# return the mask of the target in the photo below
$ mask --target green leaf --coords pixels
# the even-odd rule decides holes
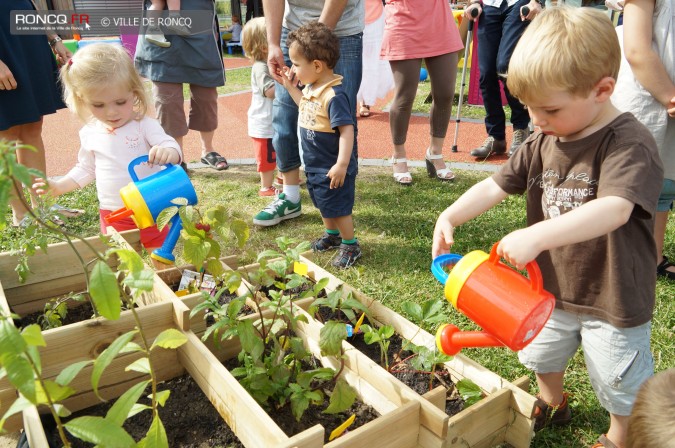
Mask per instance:
[[[210,248],[210,243],[207,242],[196,236],[189,236],[183,238],[184,244],[183,248],[184,252],[183,255],[185,259],[196,266],[201,267],[209,252]]]
[[[407,301],[402,304],[402,309],[411,319],[414,323],[420,324],[423,322],[423,318],[422,307],[417,303],[411,301]]]
[[[108,411],[105,417],[105,419],[113,423],[118,426],[122,426],[124,422],[128,417],[133,407],[141,396],[146,388],[150,384],[151,380],[140,382],[134,385],[118,398],[113,405]]]
[[[161,332],[155,339],[150,349],[151,350],[157,346],[167,349],[173,349],[177,348],[181,346],[187,342],[187,338],[184,333],[176,329],[168,329]]]
[[[168,447],[168,440],[165,429],[161,421],[158,416],[155,416],[148,431],[145,438],[139,442],[138,446],[142,448],[164,448]]]
[[[6,421],[11,416],[21,412],[33,405],[29,400],[22,396],[19,396],[12,404],[2,417],[0,421],[0,428],[3,428]]]
[[[70,365],[64,368],[60,373],[54,381],[58,384],[64,386],[68,385],[77,375],[82,369],[92,363],[91,359],[90,360],[82,361]]]
[[[34,377],[32,367],[24,356],[11,354],[3,354],[1,358],[4,367],[7,373],[7,377],[11,384],[32,403],[36,403],[36,394]],[[23,343],[23,338],[19,338]]]
[[[164,407],[164,406],[170,395],[171,391],[169,390],[166,390],[162,391],[158,391],[156,394],[156,399],[160,406]]]
[[[462,379],[455,384],[458,391],[465,403],[466,407],[470,406],[474,404],[482,399],[482,391],[479,386],[472,381],[468,379]]]
[[[327,356],[340,356],[341,354],[342,341],[346,340],[347,334],[346,324],[338,321],[328,321],[321,329],[319,343],[322,355]]]
[[[143,348],[138,344],[132,341],[131,341],[125,345],[120,351],[119,353],[121,354],[126,353],[131,353],[143,351]]]
[[[152,410],[152,407],[150,406],[138,403],[135,403],[132,407],[127,416],[127,419],[130,418],[139,413],[146,410]]]
[[[90,286],[89,291],[94,304],[98,312],[103,316],[110,320],[115,320],[119,318],[121,309],[120,293],[115,275],[109,266],[102,261],[98,261],[94,266],[90,276]]]
[[[239,249],[243,247],[248,240],[250,236],[250,229],[247,223],[242,220],[235,219],[231,221],[230,229],[237,239]]]
[[[141,292],[145,291],[148,292],[152,290],[154,286],[154,272],[150,269],[146,269],[136,272],[129,273],[124,279],[123,284],[133,289],[132,295],[136,297],[139,291]]]
[[[343,412],[351,407],[355,401],[357,396],[356,392],[344,379],[340,378],[337,381],[329,402],[329,406],[322,412],[331,414]]]
[[[0,322],[0,363],[4,364],[3,358],[8,355],[19,356],[26,348],[26,342],[18,330],[9,319],[2,319]]]
[[[134,447],[135,443],[132,437],[121,427],[102,417],[86,416],[71,419],[63,426],[74,436],[84,441],[107,448],[127,448]]]
[[[41,404],[46,404],[50,402],[60,402],[71,396],[75,393],[74,389],[67,386],[62,386],[51,380],[43,380],[42,384],[37,380],[35,384],[37,402]],[[49,395],[49,399],[47,398],[47,394]],[[44,383],[44,389],[42,386]]]
[[[155,220],[158,230],[162,231],[163,229],[178,212],[178,207],[174,206],[170,206],[162,210],[159,214]]]
[[[98,386],[101,376],[106,368],[113,360],[117,355],[138,332],[138,330],[132,330],[120,336],[107,348],[100,354],[94,362],[94,367],[92,373],[91,381],[93,389],[96,395],[101,398],[98,394]]]
[[[41,332],[40,326],[36,324],[31,324],[26,327],[21,331],[21,335],[28,345],[37,346],[47,346]]]
[[[127,271],[132,273],[142,271],[145,267],[143,260],[139,254],[134,250],[118,248],[113,248],[108,251],[107,254],[109,256],[113,254],[117,256],[119,260],[119,270]]]
[[[134,371],[147,374],[151,373],[150,363],[149,362],[149,358],[143,357],[136,360],[126,367],[124,371]]]
[[[218,259],[214,258],[209,258],[206,263],[206,270],[210,273],[215,277],[221,277],[224,272],[223,264]]]

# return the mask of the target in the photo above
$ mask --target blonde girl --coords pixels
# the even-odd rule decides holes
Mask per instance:
[[[124,206],[119,193],[120,189],[131,181],[128,171],[129,162],[142,155],[148,155],[148,164],[139,166],[137,174],[141,177],[161,169],[161,164],[179,164],[182,160],[182,152],[176,141],[165,133],[157,121],[145,116],[148,102],[142,80],[136,72],[131,59],[123,47],[110,44],[93,44],[83,48],[61,69],[60,76],[67,105],[85,124],[79,132],[81,143],[77,163],[63,178],[46,180],[37,178],[33,186],[34,193],[56,196],[81,188],[95,180],[98,194],[101,232],[105,234],[107,224],[118,230],[125,230],[137,228],[130,218],[106,224],[103,217]],[[161,246],[168,230],[160,231],[155,227],[141,230],[141,241],[148,250]]]
[[[251,74],[252,97],[250,107],[248,111],[248,132],[253,141],[257,164],[257,170],[260,174],[260,185],[259,196],[274,196],[277,192],[273,186],[274,172],[276,165],[276,155],[272,143],[273,132],[272,123],[272,105],[275,94],[274,80],[270,75],[266,61],[268,52],[266,30],[264,17],[258,17],[247,22],[243,30],[243,36],[242,45],[245,53],[253,63]]]

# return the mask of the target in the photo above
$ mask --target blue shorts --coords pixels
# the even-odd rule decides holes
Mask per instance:
[[[355,195],[355,180],[356,176],[347,174],[342,187],[335,189],[330,189],[330,179],[326,174],[306,173],[307,179],[307,189],[314,206],[318,208],[323,218],[336,218],[351,215],[354,203]]]
[[[651,321],[637,327],[625,328],[618,328],[603,320],[587,315],[580,315],[555,309],[545,327],[529,345],[519,352],[518,356],[521,363],[536,373],[542,374],[566,371],[567,363],[582,345],[586,365],[590,380],[600,404],[610,413],[621,416],[630,416],[637,392],[642,383],[653,375],[654,366],[650,347]]]
[[[675,180],[665,178],[663,181],[663,186],[658,200],[657,207],[657,212],[666,212],[672,210],[675,199]]]

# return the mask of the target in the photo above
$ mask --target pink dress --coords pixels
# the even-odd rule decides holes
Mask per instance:
[[[427,58],[454,52],[463,49],[462,41],[447,0],[387,0],[385,8],[385,28],[380,56],[384,59],[392,61]]]

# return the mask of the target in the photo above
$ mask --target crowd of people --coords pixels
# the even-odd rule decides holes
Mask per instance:
[[[533,371],[539,389],[534,430],[573,423],[573,410],[564,384],[566,366],[581,346],[597,399],[610,415],[610,426],[593,447],[665,446],[672,441],[672,416],[656,421],[652,403],[673,397],[673,370],[654,375],[650,338],[657,276],[675,280],[675,267],[663,253],[667,220],[675,198],[675,0],[626,0],[610,4],[623,10],[623,24],[618,29],[599,8],[545,6],[536,0],[469,0],[463,19],[478,21],[478,59],[487,139],[470,153],[479,160],[506,153],[509,158],[497,173],[471,187],[438,216],[432,239],[432,257],[451,251],[456,228],[515,194],[526,195],[527,226],[503,236],[496,253],[519,270],[536,259],[546,288],[556,297],[556,308],[542,331],[518,354],[522,364]],[[393,88],[390,116],[393,178],[397,184],[409,186],[414,182],[406,160],[406,139],[421,67],[427,68],[431,83],[428,145],[425,154],[427,175],[445,183],[456,178],[442,154],[451,115],[459,54],[464,45],[446,0],[346,0],[338,3],[319,0],[263,0],[264,17],[247,17],[243,30],[236,19],[245,52],[252,62],[248,134],[252,138],[260,180],[259,195],[274,197],[252,220],[264,229],[301,215],[300,170],[304,168],[309,196],[321,215],[325,231],[310,244],[314,251],[338,251],[331,264],[339,268],[351,268],[364,253],[355,233],[354,213],[358,170],[358,116],[365,120],[374,102]],[[45,173],[42,117],[68,105],[83,121],[77,165],[60,179],[34,179],[30,194],[59,196],[96,180],[102,226],[107,213],[121,206],[118,189],[127,182],[126,164],[139,155],[148,155],[149,170],[166,163],[183,163],[182,140],[191,128],[201,135],[201,161],[216,170],[228,169],[228,161],[216,151],[217,88],[226,82],[218,30],[193,35],[175,32],[140,39],[133,61],[122,48],[104,44],[89,45],[72,55],[57,36],[14,36],[0,25],[0,137],[34,146],[38,152],[19,151],[18,161]],[[214,10],[212,0],[152,1],[154,9]],[[8,22],[9,10],[34,8],[30,0],[0,2],[0,19]],[[158,247],[166,235],[153,228],[144,230],[142,240],[146,248]],[[156,118],[147,116],[148,100],[140,76],[152,80]],[[511,109],[513,138],[507,149],[502,90]],[[14,225],[21,226],[26,204],[15,197],[12,203]],[[183,83],[190,88],[190,117],[183,113]],[[284,181],[279,191],[273,185],[276,169]]]

